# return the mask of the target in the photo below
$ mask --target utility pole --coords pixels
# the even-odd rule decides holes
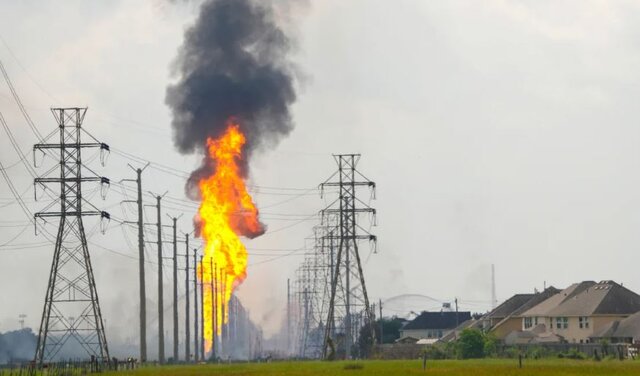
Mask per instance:
[[[200,349],[199,341],[199,332],[198,327],[199,323],[198,318],[198,276],[197,272],[198,268],[197,261],[197,249],[194,249],[193,258],[194,276],[194,361],[196,364],[199,360],[199,347]]]
[[[172,225],[173,233],[173,258],[172,256],[173,264],[173,358],[175,363],[179,360],[178,351],[178,342],[179,333],[178,314],[178,288],[177,283],[178,277],[177,256],[178,258],[177,247],[177,221],[180,217],[172,217],[173,227]]]
[[[156,206],[157,210],[157,240],[158,262],[158,323],[159,345],[159,363],[162,364],[165,362],[164,342],[164,318],[163,313],[164,309],[163,298],[163,260],[162,243],[161,202],[162,196],[156,196],[157,204]]]
[[[185,252],[185,361],[188,362],[190,361],[190,321],[189,323],[190,315],[189,288],[189,270],[190,272],[189,263],[189,234],[185,234],[185,245],[186,243]]]
[[[201,307],[200,318],[201,322],[200,323],[200,353],[201,359],[203,362],[205,358],[204,343],[204,295],[203,264],[203,257],[201,254],[200,259],[200,295]]]
[[[335,187],[339,189],[338,205],[337,209],[333,204],[322,211],[323,220],[328,216],[336,215],[338,219],[338,237],[339,245],[335,263],[335,270],[331,284],[330,302],[325,330],[323,355],[326,359],[329,340],[333,337],[332,333],[337,325],[344,321],[345,355],[346,359],[352,359],[351,346],[358,341],[358,330],[354,330],[352,317],[358,307],[364,311],[365,315],[364,319],[371,333],[372,343],[375,343],[376,332],[366,287],[358,245],[359,240],[367,240],[375,246],[377,237],[364,230],[362,226],[357,223],[358,214],[369,214],[375,226],[375,210],[356,197],[356,187],[366,186],[372,190],[372,198],[375,191],[375,183],[367,178],[355,168],[360,158],[360,154],[340,154],[334,156],[339,169],[328,180],[321,184],[322,191],[328,187]],[[336,306],[344,308],[344,317],[336,318]],[[345,287],[343,292],[337,296],[338,285]],[[351,281],[351,276],[358,277],[355,281]],[[333,343],[338,343],[334,337]]]
[[[382,346],[383,342],[383,325],[382,307],[382,303],[380,298],[379,301],[379,306],[380,324],[380,342],[379,342]]]
[[[225,288],[223,284],[224,281],[223,272],[220,268],[216,270],[217,283],[219,299],[218,303],[220,308],[220,312],[221,317],[220,326],[219,328],[220,332],[218,346],[218,351],[219,356],[222,356],[224,348],[223,344],[224,336],[224,320],[225,316],[224,309],[225,311],[223,299],[224,301]]]
[[[286,313],[287,321],[287,340],[286,342],[287,356],[290,351],[291,345],[291,310],[290,303],[291,305],[290,298],[290,280],[288,277],[287,282],[287,309]]]
[[[456,328],[457,328],[459,324],[458,311],[458,300],[456,296],[455,301],[456,318]]]
[[[216,360],[216,301],[215,274],[215,265],[213,262],[213,257],[209,257],[209,267],[211,278],[211,359]]]
[[[491,263],[491,299],[492,309],[495,309],[497,305],[496,289],[495,276],[495,265]]]
[[[36,150],[43,152],[53,149],[59,150],[59,177],[47,177],[57,169],[52,169],[43,176],[35,178],[34,184],[60,183],[60,212],[39,212],[34,215],[35,221],[55,217],[60,219],[39,332],[34,360],[37,367],[41,367],[56,357],[69,339],[73,337],[89,355],[101,364],[109,363],[110,359],[103,321],[83,221],[84,216],[97,216],[102,221],[111,219],[108,212],[97,210],[84,210],[82,205],[87,204],[95,209],[82,195],[82,182],[98,182],[104,187],[110,184],[109,178],[98,176],[82,176],[82,170],[92,171],[83,165],[81,152],[83,148],[99,148],[101,154],[110,150],[108,145],[97,141],[81,127],[87,108],[55,108],[51,110],[57,122],[59,130],[59,143],[42,143],[34,145],[34,156]],[[84,143],[81,136],[83,131],[97,142]]]
[[[144,236],[143,210],[142,187],[142,172],[149,166],[148,162],[142,169],[139,168],[135,169],[130,164],[129,167],[135,171],[137,176],[136,180],[130,179],[123,179],[120,181],[131,181],[136,182],[137,188],[137,201],[126,200],[122,202],[131,202],[137,204],[138,214],[138,219],[136,223],[138,228],[138,245],[139,277],[139,315],[140,355],[141,364],[147,362],[147,348],[146,325],[146,291],[145,268],[145,254],[144,249],[145,245]]]

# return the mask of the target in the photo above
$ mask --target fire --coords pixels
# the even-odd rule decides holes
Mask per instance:
[[[258,218],[258,211],[247,189],[238,164],[242,159],[242,150],[246,140],[237,123],[229,120],[226,132],[218,139],[208,138],[207,143],[208,156],[215,163],[215,172],[211,176],[201,179],[198,184],[202,200],[199,209],[197,219],[200,223],[200,234],[205,244],[203,260],[199,267],[199,275],[204,287],[203,309],[205,350],[208,354],[211,350],[214,337],[212,324],[215,319],[215,330],[218,337],[221,333],[222,325],[228,322],[228,306],[233,290],[246,279],[247,252],[239,236],[254,237],[263,233],[264,229]],[[214,316],[212,307],[214,304],[216,312]]]

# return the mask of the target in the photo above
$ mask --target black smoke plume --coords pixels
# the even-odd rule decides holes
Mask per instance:
[[[183,154],[205,151],[206,138],[219,136],[225,131],[229,118],[236,118],[247,139],[244,152],[247,157],[243,162],[243,174],[247,174],[248,159],[257,148],[273,145],[291,132],[293,125],[289,108],[296,98],[292,65],[287,56],[291,49],[291,41],[276,21],[275,14],[270,1],[234,0],[206,0],[201,6],[195,24],[187,29],[175,65],[179,82],[168,87],[166,94],[166,103],[172,111],[172,124],[175,147]],[[193,186],[202,176],[211,174],[215,166],[205,158],[202,166],[193,173],[187,185],[187,193],[193,198]]]

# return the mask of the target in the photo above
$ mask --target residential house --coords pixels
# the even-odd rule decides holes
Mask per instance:
[[[639,295],[612,281],[602,281],[598,283],[591,281],[586,281],[572,285],[521,314],[522,326],[521,330],[530,330],[544,328],[544,333],[551,333],[560,337],[566,342],[573,343],[583,343],[590,342],[590,338],[596,333],[598,333],[614,321],[623,319],[635,313],[640,311],[640,295]]]
[[[627,343],[636,345],[640,344],[640,312],[638,312],[622,320],[615,320],[606,325],[600,330],[594,333],[591,337],[591,342],[599,342],[606,339],[610,344],[617,343]]]
[[[416,339],[433,338],[441,338],[456,328],[459,324],[471,319],[471,313],[467,311],[463,312],[448,311],[432,312],[424,311],[414,319],[405,325],[400,331],[400,338],[411,337]]]
[[[485,330],[489,331],[499,339],[503,339],[512,331],[521,329],[522,325],[522,317],[523,313],[536,306],[542,302],[555,295],[560,291],[551,285],[543,291],[532,294],[518,294],[503,303],[495,309],[485,316],[489,317],[484,321],[492,324],[488,327],[485,326]]]

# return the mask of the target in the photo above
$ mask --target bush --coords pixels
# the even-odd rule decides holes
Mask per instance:
[[[484,341],[483,350],[484,356],[489,357],[494,357],[497,355],[498,349],[498,340],[495,336],[494,334],[490,333],[484,335]]]
[[[531,347],[527,349],[526,356],[528,358],[534,359],[538,359],[552,355],[552,351],[548,349],[541,346],[534,346],[536,347]]]
[[[558,358],[563,358],[581,360],[586,359],[586,355],[576,349],[571,349],[565,353],[560,353],[558,354]]]
[[[481,358],[484,356],[484,352],[485,338],[483,334],[480,330],[467,328],[462,331],[458,340],[457,345],[457,354],[460,358],[465,359]]]
[[[519,348],[515,347],[508,347],[504,352],[506,358],[514,359],[519,357],[521,351]]]
[[[427,346],[423,351],[427,358],[427,359],[431,360],[435,360],[446,359],[448,358],[446,350],[443,346],[435,344],[436,345]]]

